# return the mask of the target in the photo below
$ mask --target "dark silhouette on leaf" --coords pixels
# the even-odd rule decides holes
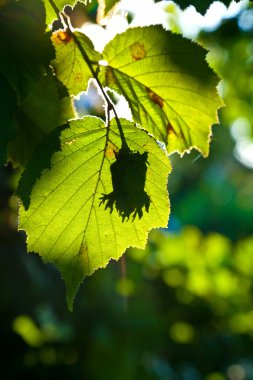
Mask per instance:
[[[138,152],[134,152],[123,147],[119,152],[115,152],[116,161],[112,163],[110,168],[113,188],[113,191],[109,194],[105,194],[100,198],[101,200],[100,205],[106,203],[105,209],[109,208],[111,213],[112,213],[114,206],[124,222],[125,218],[129,219],[132,214],[132,220],[134,220],[138,214],[139,220],[143,215],[143,207],[148,213],[150,204],[150,198],[144,190],[145,186],[147,166],[147,159],[148,155],[147,151],[142,154]]]
[[[52,154],[56,152],[61,150],[60,137],[61,132],[66,128],[68,128],[68,124],[58,127],[43,138],[37,145],[34,151],[32,158],[27,165],[21,177],[16,191],[16,195],[20,198],[23,204],[25,209],[28,210],[30,203],[30,198],[32,191],[37,179],[41,177],[43,170],[51,168],[51,158]]]

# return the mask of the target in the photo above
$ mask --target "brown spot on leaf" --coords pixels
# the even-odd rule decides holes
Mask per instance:
[[[156,104],[161,108],[163,108],[164,104],[164,100],[158,95],[150,89],[148,88],[146,88],[146,90],[149,96],[155,104]]]
[[[170,122],[169,122],[167,126],[167,134],[170,135],[176,135],[176,133]]]
[[[111,142],[109,141],[106,148],[105,152],[105,156],[109,159],[111,159],[115,157],[115,151],[116,153],[118,152],[118,148]]]
[[[133,60],[136,61],[143,59],[146,55],[146,52],[144,44],[140,43],[141,42],[137,42],[130,46],[130,50],[131,54]]]
[[[68,31],[60,30],[53,33],[52,37],[52,41],[56,44],[60,44],[64,43],[65,44],[69,43],[72,39],[72,38]]]
[[[112,85],[117,83],[117,80],[113,71],[114,70],[109,67],[106,67],[105,80],[106,78],[106,85]]]
[[[82,81],[83,77],[82,73],[78,72],[74,74],[73,79],[75,82],[79,82]]]

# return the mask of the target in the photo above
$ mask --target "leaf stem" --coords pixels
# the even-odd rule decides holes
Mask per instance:
[[[58,19],[59,17],[59,15],[60,11],[56,5],[55,4],[53,0],[48,0],[50,4],[54,10],[57,16]]]
[[[74,33],[71,29],[69,23],[69,18],[62,12],[58,8],[55,4],[53,0],[48,0],[58,17],[62,17],[63,20],[67,28],[68,33],[72,37],[82,56],[84,60],[89,68],[92,75],[94,77],[107,105],[107,122],[108,128],[110,123],[110,110],[114,113],[115,118],[119,132],[122,143],[122,149],[129,150],[123,131],[121,124],[114,105],[104,88],[101,82],[98,77],[98,73],[96,71],[93,67],[92,63],[76,35]]]

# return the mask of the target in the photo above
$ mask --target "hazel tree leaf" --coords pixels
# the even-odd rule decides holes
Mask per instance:
[[[63,10],[65,6],[69,5],[73,7],[77,2],[77,1],[84,2],[86,5],[86,1],[84,0],[53,0],[54,5],[48,0],[43,0],[44,2],[46,13],[46,21],[47,25],[50,25],[54,20],[58,18],[57,13],[58,12],[57,10],[61,11]],[[54,7],[55,4],[55,9]]]
[[[45,262],[54,262],[66,283],[68,305],[71,310],[76,292],[84,277],[91,274],[100,267],[105,267],[110,259],[118,259],[129,246],[144,248],[148,232],[152,228],[167,227],[169,212],[169,203],[167,189],[168,175],[171,169],[167,155],[157,144],[153,137],[127,120],[121,120],[129,151],[122,149],[122,144],[115,121],[111,121],[110,130],[100,118],[87,116],[82,119],[70,122],[70,128],[63,131],[61,135],[61,151],[53,154],[51,161],[51,169],[44,170],[40,178],[33,187],[30,199],[30,206],[27,210],[21,205],[19,217],[20,229],[25,230],[27,234],[28,251],[39,252]],[[25,188],[25,184],[36,170],[37,163],[34,159],[21,178],[20,187]],[[128,176],[115,181],[114,174],[120,172]],[[136,188],[138,193],[135,204],[130,203]]]
[[[0,49],[1,53],[0,66],[0,71],[7,77],[9,82],[18,95],[19,99],[23,99],[30,92],[34,85],[47,70],[51,60],[54,58],[54,50],[49,37],[45,32],[45,12],[42,0],[21,0],[19,1],[12,1],[5,4],[0,10]]]
[[[16,130],[16,137],[10,142],[8,150],[8,157],[15,166],[24,166],[29,160],[38,141],[42,140],[46,135],[59,126],[65,124],[70,118],[74,118],[74,110],[71,103],[71,99],[67,96],[67,92],[63,85],[60,83],[52,73],[48,73],[48,75],[44,76],[34,85],[32,90],[26,98],[16,110],[16,119],[18,124]]]
[[[161,26],[148,26],[148,27],[128,29],[125,33],[118,35],[106,45],[103,54],[103,59],[107,61],[108,66],[101,67],[100,78],[104,85],[109,87],[124,95],[128,101],[133,114],[134,120],[143,126],[159,140],[165,142],[169,153],[177,151],[181,154],[193,148],[198,149],[204,156],[208,155],[212,123],[218,123],[217,109],[223,105],[216,89],[218,78],[205,61],[206,51],[200,46],[187,39],[164,30]]]
[[[67,88],[71,95],[75,95],[87,89],[88,81],[92,76],[91,72],[83,57],[79,47],[74,39],[75,38],[87,55],[90,61],[96,63],[101,59],[101,54],[94,50],[94,47],[91,41],[87,36],[80,32],[74,32],[74,38],[72,36],[67,30],[59,30],[52,34],[52,40],[54,44],[56,52],[56,58],[52,63],[57,76]]]
[[[103,17],[118,3],[119,3],[119,0],[98,0],[99,10],[100,13],[102,13]]]
[[[105,14],[109,12],[115,5],[115,4],[119,2],[119,0],[105,0]]]

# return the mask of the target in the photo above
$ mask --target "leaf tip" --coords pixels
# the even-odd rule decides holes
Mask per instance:
[[[71,312],[73,312],[73,308],[74,304],[75,295],[69,295],[67,291],[66,296],[66,301],[68,309]]]
[[[71,312],[73,312],[74,307],[74,303],[78,289],[79,289],[80,284],[76,285],[70,284],[65,280],[66,297],[66,301],[68,309]]]

